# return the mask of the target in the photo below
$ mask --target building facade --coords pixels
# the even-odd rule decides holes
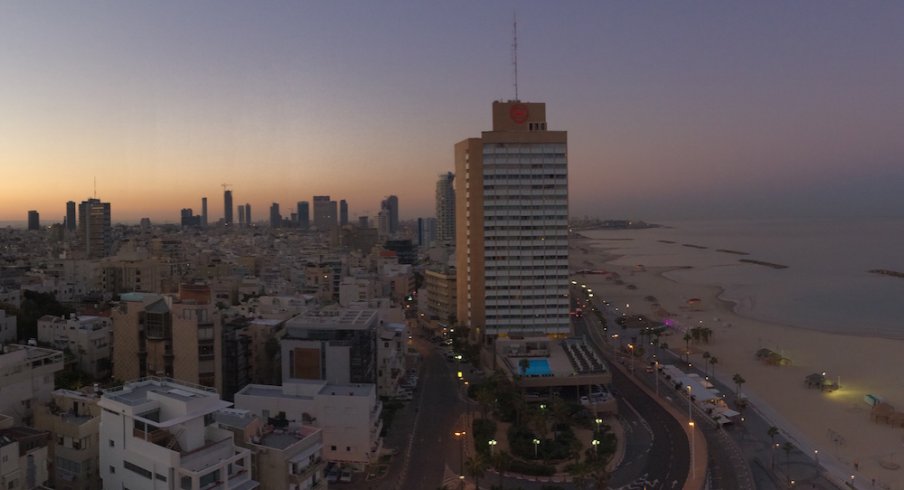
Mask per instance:
[[[99,258],[106,257],[112,254],[112,234],[111,205],[94,198],[79,203],[79,212],[78,233],[85,255],[89,258]]]
[[[318,231],[329,231],[338,227],[338,220],[337,205],[336,201],[331,201],[329,196],[313,196],[313,219],[314,225]]]
[[[102,488],[99,471],[99,428],[100,420],[99,393],[90,388],[84,391],[54,390],[51,401],[36,408],[34,424],[35,428],[50,432],[49,453],[49,478],[54,488],[73,490],[94,490]]]
[[[109,318],[96,316],[77,316],[73,314],[68,318],[46,315],[37,320],[37,341],[50,345],[55,349],[63,351],[68,349],[77,361],[79,369],[89,374],[96,379],[107,377],[111,374],[112,358],[112,323]]]
[[[436,233],[436,238],[438,242],[445,244],[450,244],[454,243],[455,237],[455,193],[453,185],[455,176],[452,172],[440,175],[436,184],[435,199],[436,218],[437,222]]]
[[[498,336],[506,336],[510,333],[565,335],[569,334],[567,132],[547,130],[545,103],[493,102],[493,130],[484,132],[480,138],[470,138],[455,144],[456,180],[456,238],[458,321],[471,328],[474,338],[490,342]]]
[[[252,463],[250,450],[237,446],[234,442],[232,432],[216,424],[216,413],[232,404],[221,400],[215,390],[173,379],[151,377],[105,391],[98,403],[102,410],[101,415],[99,452],[100,472],[105,488],[115,489],[126,488],[132,490],[166,488],[178,488],[186,490],[217,489],[253,489],[259,487],[251,474]]]
[[[305,313],[286,321],[286,333],[281,342],[281,348],[283,381],[298,380],[323,380],[333,383],[376,383],[376,377],[376,331],[378,323],[376,310],[366,309],[350,309],[334,307],[325,307]]]
[[[38,404],[49,401],[54,387],[54,375],[63,369],[64,362],[63,353],[55,350],[15,344],[4,345],[0,358],[0,389],[3,393],[0,397],[0,413],[12,417],[16,423],[27,423],[31,421],[34,407]]]

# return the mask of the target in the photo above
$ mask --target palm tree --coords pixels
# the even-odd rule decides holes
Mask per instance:
[[[702,358],[704,359],[704,375],[706,376],[708,373],[708,366],[707,366],[709,358],[711,358],[711,356],[710,352],[706,351],[702,354]]]
[[[716,356],[711,356],[709,360],[709,365],[710,363],[712,370],[711,375],[714,379],[715,367],[716,363],[717,365],[718,359]]]
[[[505,473],[510,467],[512,463],[512,456],[508,452],[502,451],[493,454],[493,465],[499,474],[499,486],[500,490],[504,490],[504,479]]]
[[[482,384],[478,389],[476,393],[476,397],[481,409],[482,418],[487,418],[487,413],[488,409],[495,401],[496,395],[492,387],[488,384]]]
[[[528,359],[524,358],[523,358],[519,361],[520,375],[524,375],[530,367],[530,363]]]
[[[484,455],[480,453],[475,453],[475,455],[467,459],[465,463],[465,470],[468,475],[474,478],[475,482],[475,488],[479,488],[479,478],[484,475],[489,467],[489,464]]]
[[[733,381],[736,385],[736,400],[740,402],[740,395],[741,385],[747,381],[739,374],[735,374],[732,378]]]
[[[790,469],[790,457],[791,453],[796,447],[790,442],[785,442],[782,448],[786,454],[786,464],[788,465],[788,469]],[[788,474],[789,485],[790,487],[790,474]]]
[[[775,445],[774,441],[775,437],[780,433],[779,429],[775,426],[770,426],[767,431],[767,433],[770,437],[771,441],[770,446],[770,451],[772,455],[771,459],[771,463],[772,471],[775,469],[774,452]]]

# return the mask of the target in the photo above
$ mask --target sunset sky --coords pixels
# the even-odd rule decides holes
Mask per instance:
[[[236,204],[250,202],[256,219],[263,219],[272,201],[289,208],[317,193],[348,199],[351,215],[375,215],[383,195],[398,194],[402,218],[433,216],[436,175],[453,169],[453,143],[489,129],[491,101],[513,98],[511,55],[513,10],[518,16],[520,99],[546,103],[549,128],[568,130],[571,214],[644,219],[904,216],[904,3],[820,2],[401,2],[22,2],[0,2],[0,220],[25,220],[27,209],[39,210],[44,225],[61,220],[67,201],[89,198],[96,176],[98,197],[112,203],[113,221],[178,221],[180,207],[199,209],[201,196],[209,197],[211,221],[222,217],[222,183],[232,183]]]

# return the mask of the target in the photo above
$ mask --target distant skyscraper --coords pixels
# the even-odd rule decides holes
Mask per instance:
[[[280,213],[279,203],[272,203],[270,210],[270,227],[275,228],[280,227],[282,223],[282,217]]]
[[[180,213],[180,219],[182,227],[197,227],[201,226],[201,215],[193,215],[193,209],[189,208],[183,208]]]
[[[436,240],[437,224],[436,218],[429,217],[425,218],[418,218],[417,223],[418,227],[417,232],[417,244],[421,247],[426,247],[431,245]]]
[[[391,236],[396,234],[399,230],[399,204],[398,197],[394,195],[390,195],[381,202],[381,211],[385,213],[388,230],[388,234]]]
[[[348,206],[347,201],[343,199],[339,201],[339,225],[344,226],[348,224]]]
[[[239,227],[245,227],[246,225],[246,221],[245,206],[243,205],[239,205],[237,209],[238,213],[239,225]]]
[[[28,220],[28,230],[40,230],[40,223],[39,212],[35,210],[29,210],[27,214]]]
[[[318,231],[325,231],[335,229],[338,223],[337,218],[337,205],[336,201],[331,201],[329,196],[313,196],[313,217],[314,225]]]
[[[471,328],[474,336],[488,343],[498,336],[516,332],[569,335],[567,135],[566,131],[546,131],[545,103],[493,102],[493,130],[484,132],[480,138],[470,138],[455,144],[456,180],[456,240],[458,320]]]
[[[310,226],[310,220],[309,203],[306,201],[298,201],[297,206],[298,224],[301,230],[305,231],[309,230]]]
[[[76,203],[73,201],[68,201],[66,204],[66,229],[71,232],[77,230],[77,226]]]
[[[245,205],[245,220],[246,226],[251,226],[253,222],[252,219],[251,206],[248,202]]]
[[[453,172],[449,172],[440,176],[436,184],[435,200],[437,225],[436,236],[437,241],[444,243],[452,243],[455,239],[455,194],[453,186],[454,176]]]
[[[207,197],[202,197],[201,203],[202,203],[201,226],[206,228],[208,225],[208,206]]]
[[[233,198],[231,190],[224,190],[224,224],[229,225],[233,224]]]
[[[359,216],[358,221],[359,227],[364,228],[368,228],[370,227],[369,220],[368,216]]]
[[[87,256],[91,258],[101,258],[111,255],[112,249],[111,205],[100,201],[99,199],[91,198],[79,204],[78,209],[79,214],[78,229],[79,238]]]

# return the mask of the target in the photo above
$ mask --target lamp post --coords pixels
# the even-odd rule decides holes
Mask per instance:
[[[498,442],[494,439],[492,439],[488,441],[490,455],[494,454],[493,453],[493,451]]]
[[[656,392],[657,398],[659,395],[659,362],[657,359],[655,362],[655,370],[654,374],[655,382]]]
[[[814,450],[815,460],[815,461],[818,466],[819,462],[819,450],[817,449],[818,450]]]
[[[600,441],[596,439],[592,439],[591,443],[594,448],[594,452],[597,457],[599,456],[598,452],[600,443]]]
[[[532,441],[533,445],[534,445],[535,459],[539,458],[538,457],[538,447],[540,443],[540,440],[536,438],[535,437]]]
[[[688,417],[689,421],[692,421],[692,403],[691,399],[692,393],[692,388],[689,384],[687,387],[688,397]]]
[[[601,418],[596,418],[595,420],[597,432],[599,432],[600,428],[600,426],[603,421]]]
[[[690,459],[690,463],[692,474],[692,479],[696,479],[695,462],[695,449],[694,451],[695,443],[695,424],[692,419],[689,423],[689,427],[691,434],[691,444]]]
[[[634,373],[634,345],[631,343],[628,344],[629,353],[631,360],[630,365],[630,369],[633,376]]]
[[[458,431],[453,433],[455,437],[459,439],[460,443],[460,478],[463,487],[464,481],[464,462],[463,455],[464,437],[467,433],[464,431]]]

